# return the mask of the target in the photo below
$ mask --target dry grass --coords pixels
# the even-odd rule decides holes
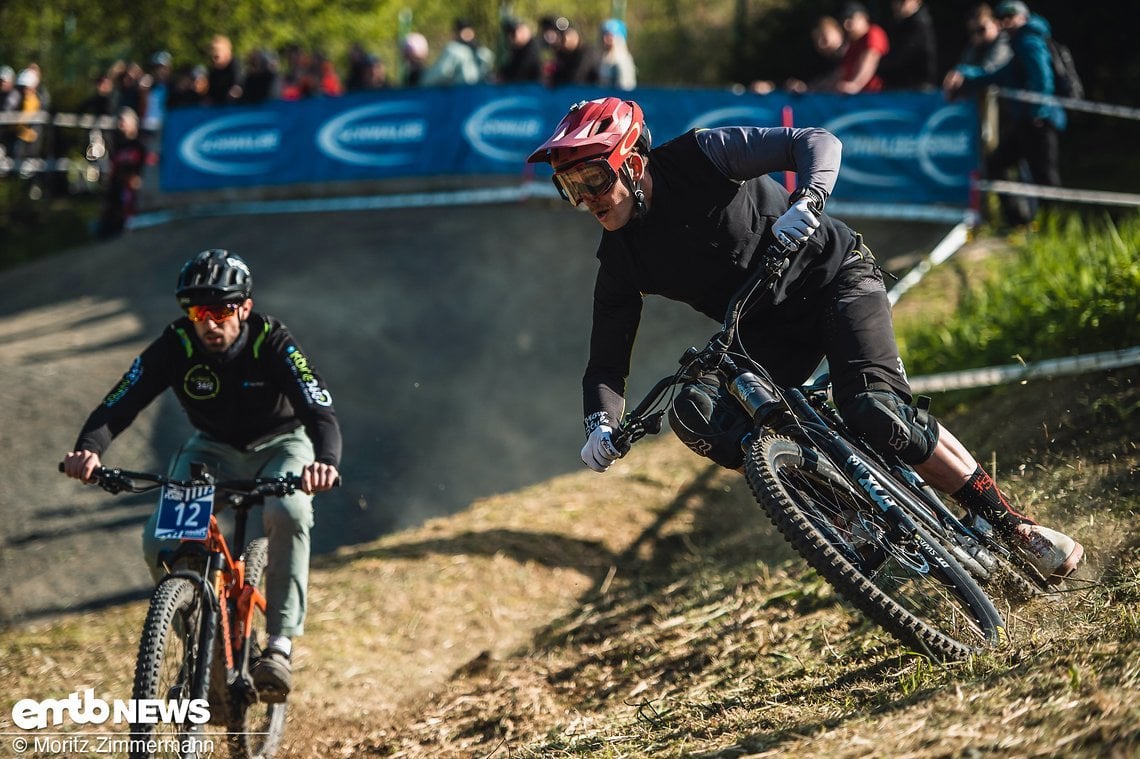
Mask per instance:
[[[645,443],[604,478],[585,472],[475,503],[466,512],[317,561],[312,580],[312,614],[297,657],[298,691],[292,701],[286,757],[362,756],[436,757],[829,756],[1134,756],[1140,749],[1140,550],[1135,523],[1137,452],[1111,449],[1122,442],[1118,425],[1116,440],[1084,438],[1080,457],[1042,447],[1034,434],[1017,449],[1004,437],[1002,455],[1032,461],[1006,481],[1018,493],[1050,494],[1049,517],[1079,532],[1095,556],[1091,586],[1011,616],[1012,646],[944,668],[911,654],[840,601],[764,523],[738,475],[707,468],[670,437]],[[142,606],[133,606],[0,633],[5,720],[16,697],[60,697],[77,688],[92,687],[105,698],[125,697]],[[1119,399],[1135,401],[1135,378]],[[1118,492],[1110,504],[1092,495]]]

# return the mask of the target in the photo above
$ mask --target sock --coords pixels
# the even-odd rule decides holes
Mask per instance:
[[[1036,524],[1032,520],[1016,512],[990,476],[979,465],[969,478],[964,486],[952,494],[952,498],[969,512],[981,515],[997,527],[1012,531],[1022,524]]]
[[[291,656],[291,641],[289,637],[278,635],[270,635],[267,642],[266,649],[275,649],[287,656]]]

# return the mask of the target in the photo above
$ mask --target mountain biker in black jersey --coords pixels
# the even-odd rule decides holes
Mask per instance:
[[[803,384],[826,356],[835,400],[846,422],[872,445],[907,462],[932,486],[951,495],[963,508],[1000,528],[1046,578],[1057,580],[1073,572],[1083,556],[1083,547],[1070,537],[1019,514],[963,445],[929,413],[915,406],[896,341],[881,270],[859,234],[823,211],[840,169],[841,142],[824,129],[739,127],[694,129],[655,149],[638,103],[609,97],[574,104],[553,133],[527,160],[552,164],[554,185],[573,206],[585,205],[602,227],[588,362],[583,379],[586,442],[580,453],[586,466],[603,473],[621,455],[611,440],[612,427],[621,418],[632,350],[646,293],[681,301],[720,322],[728,303],[770,246],[784,240],[799,246],[771,298],[742,317],[737,341],[783,385]],[[728,468],[742,468],[741,441],[752,422],[712,375],[684,385],[669,412],[670,424],[680,439],[692,449]],[[767,173],[795,171],[799,185],[790,195]]]
[[[301,473],[302,492],[265,502],[263,519],[270,559],[266,577],[268,643],[252,674],[263,701],[283,701],[292,685],[292,638],[302,634],[306,612],[311,530],[313,523],[312,494],[329,489],[337,482],[342,445],[341,434],[328,388],[284,324],[273,317],[253,311],[251,272],[245,260],[223,249],[202,250],[184,265],[177,280],[176,296],[185,313],[146,348],[83,425],[73,450],[64,457],[64,472],[88,483],[112,440],[131,424],[137,415],[167,388],[172,389],[196,431],[173,456],[168,476],[180,480],[189,479],[191,463],[204,462],[218,479],[236,479]],[[157,509],[144,528],[143,546],[148,568],[157,581],[163,575],[158,563],[159,551],[177,542],[154,538]]]

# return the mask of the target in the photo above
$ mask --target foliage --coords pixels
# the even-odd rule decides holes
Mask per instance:
[[[1011,259],[996,262],[988,274],[974,278],[962,292],[955,314],[942,321],[927,320],[900,328],[900,345],[914,373],[925,373],[1044,359],[1140,345],[1140,258],[1140,216],[1131,216],[1114,223],[1109,217],[1096,222],[1074,215],[1047,214],[1040,232],[1025,237]]]
[[[408,27],[426,34],[434,56],[449,38],[454,17],[469,18],[488,47],[502,53],[499,19],[509,14],[533,23],[552,12],[568,16],[582,31],[586,42],[596,42],[595,31],[602,20],[613,15],[626,18],[641,83],[653,85],[722,86],[760,78],[778,81],[803,74],[818,63],[808,33],[817,16],[835,11],[839,3],[829,0],[665,0],[650,3],[627,0],[500,0],[496,3],[477,0],[342,0],[332,3],[309,0],[195,0],[156,0],[143,4],[122,0],[82,3],[71,0],[13,0],[0,4],[0,62],[19,68],[34,60],[41,65],[57,106],[77,103],[86,95],[91,76],[119,58],[145,62],[156,50],[170,51],[177,66],[207,62],[210,38],[218,32],[232,37],[239,57],[258,48],[279,51],[292,42],[342,62],[355,41],[396,68],[398,37]],[[1136,103],[1139,65],[1131,54],[1128,37],[1106,38],[1100,32],[1131,9],[1125,0],[1105,0],[1090,8],[1054,0],[1039,0],[1034,6],[1072,48],[1092,99],[1123,104]],[[963,20],[969,0],[926,4],[935,21],[941,69],[952,66],[966,40]],[[887,2],[868,3],[876,20],[885,23],[890,13]]]

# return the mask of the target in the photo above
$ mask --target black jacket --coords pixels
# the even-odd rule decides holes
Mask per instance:
[[[600,263],[595,286],[589,361],[583,378],[584,410],[588,430],[600,421],[612,424],[620,420],[632,351],[641,316],[643,295],[656,294],[685,303],[719,322],[724,318],[728,302],[775,240],[770,226],[788,207],[788,192],[767,174],[738,182],[721,171],[699,144],[694,130],[651,151],[648,165],[653,184],[650,210],[618,231],[604,232],[597,254]],[[773,307],[793,308],[832,281],[845,257],[857,245],[854,233],[842,223],[824,214],[819,229],[791,259],[791,265],[774,300],[765,308],[754,308],[742,325],[742,332],[751,333]],[[784,158],[769,156],[758,163],[780,162]],[[766,145],[786,147],[789,143],[774,139]]]
[[[193,426],[210,438],[244,450],[303,425],[315,448],[316,461],[339,466],[342,444],[339,427],[328,388],[284,325],[273,317],[252,312],[235,344],[222,355],[203,349],[190,322],[185,316],[168,325],[160,337],[150,344],[85,422],[74,448],[102,454],[114,438],[131,424],[137,415],[168,387],[173,390]]]

